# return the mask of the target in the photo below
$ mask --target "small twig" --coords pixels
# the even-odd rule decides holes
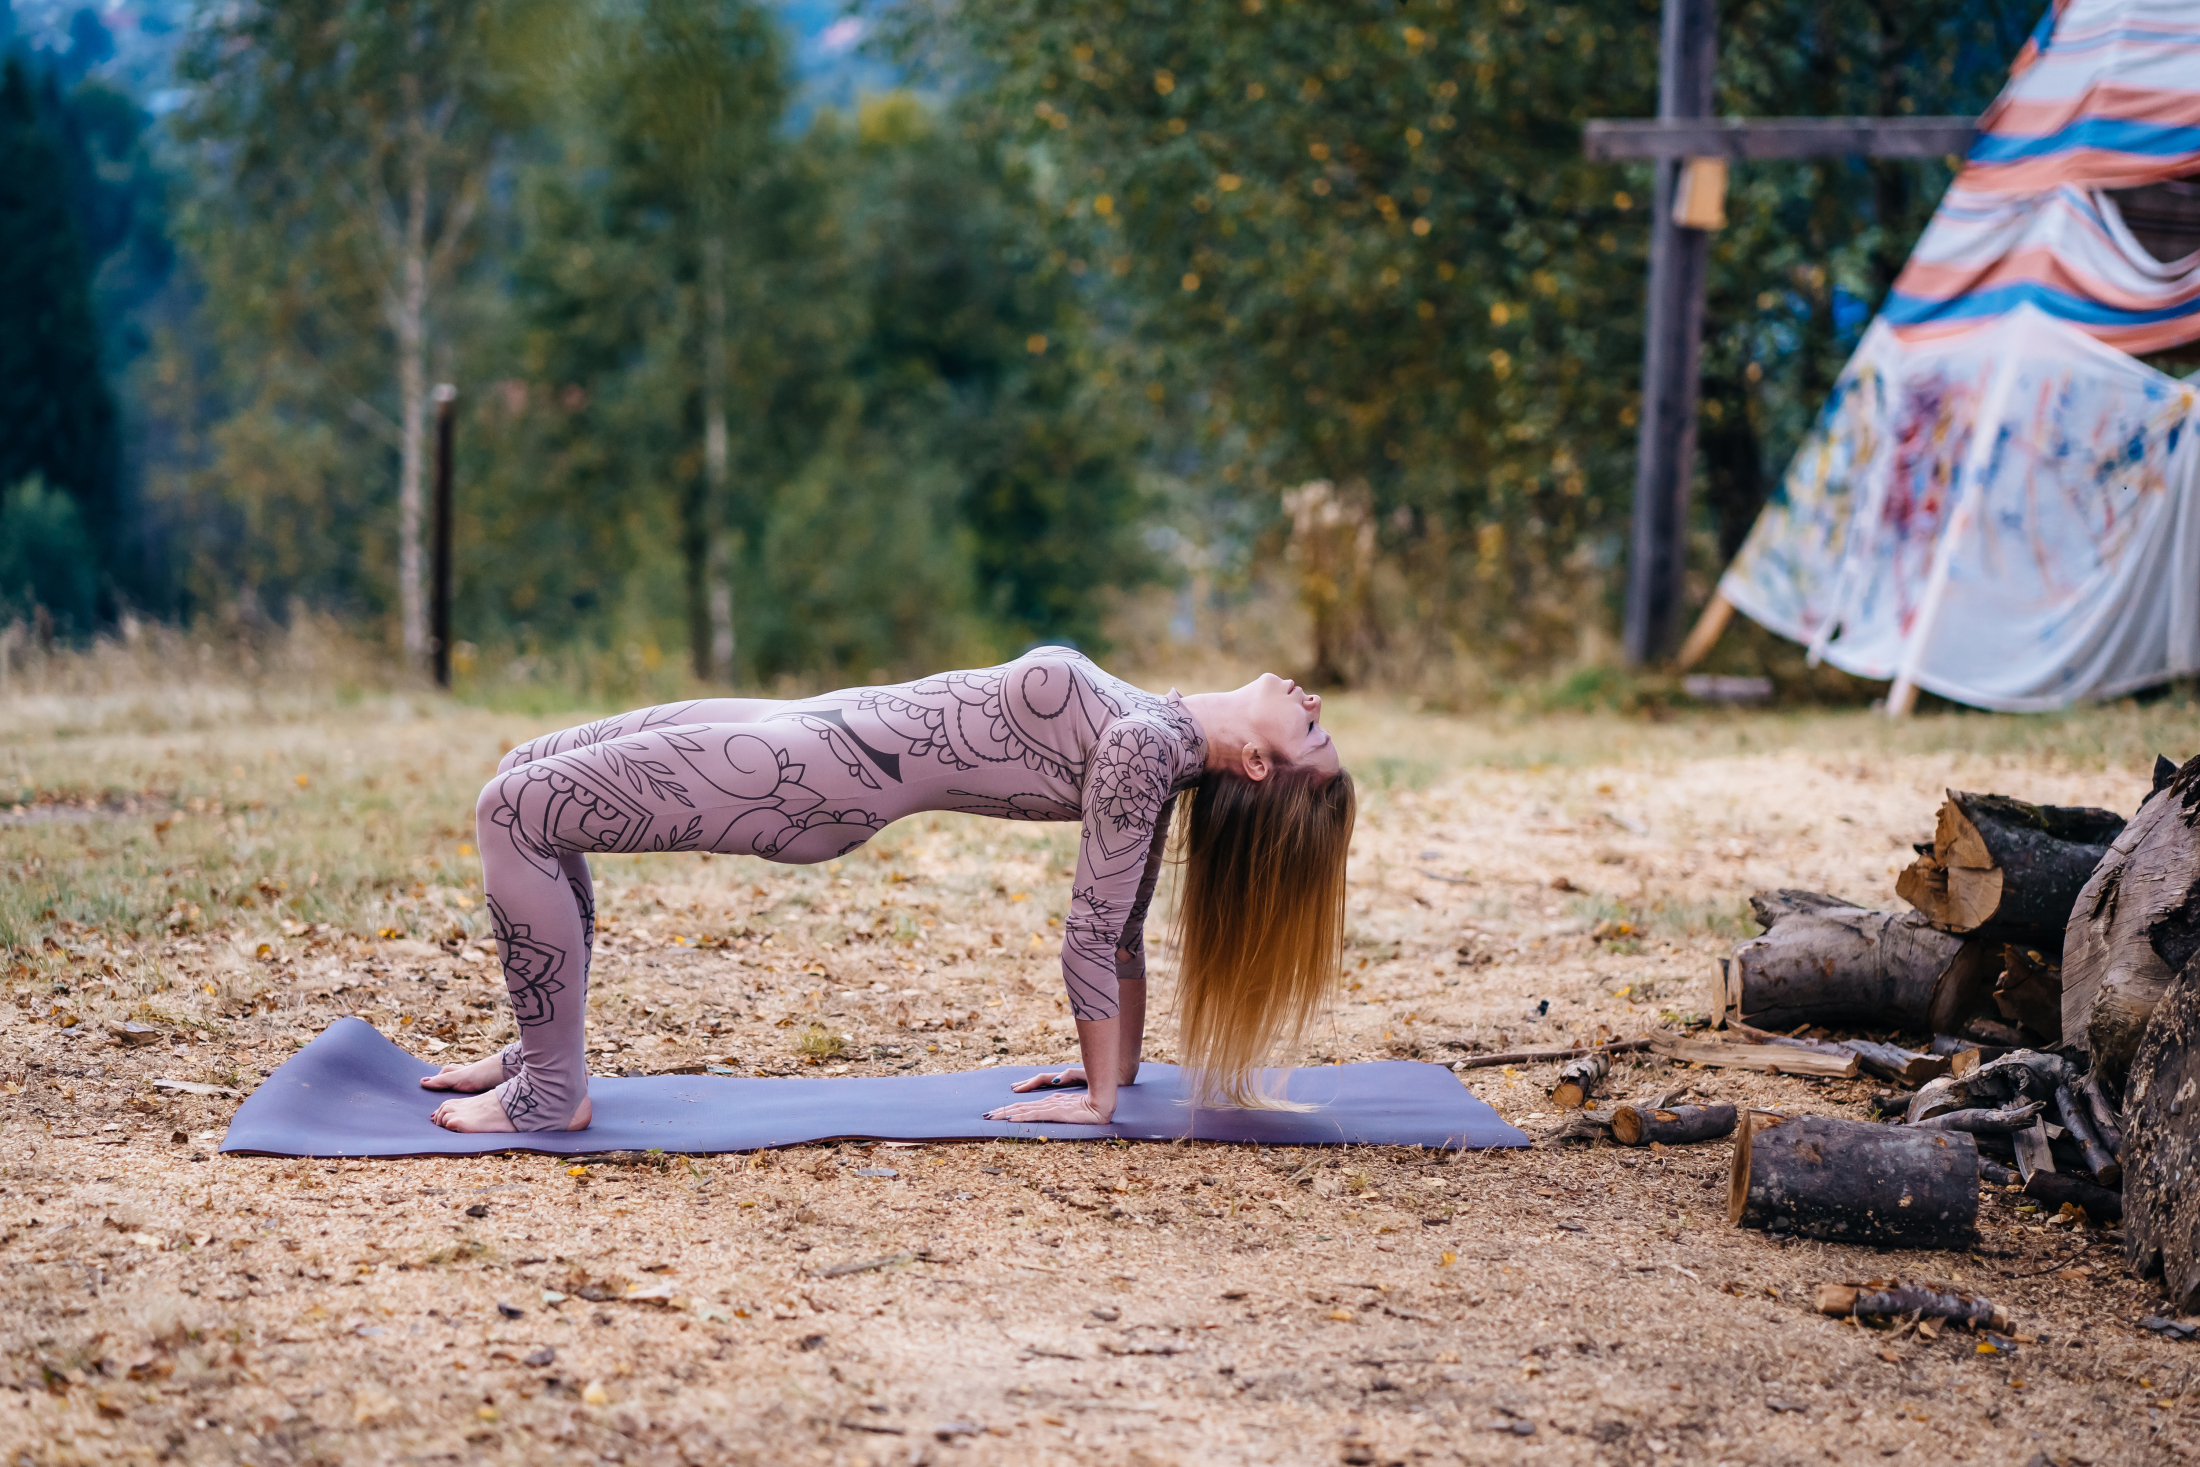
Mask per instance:
[[[1471,1055],[1455,1063],[1457,1068],[1480,1068],[1511,1064],[1529,1064],[1574,1058],[1597,1051],[1615,1054],[1645,1050],[1649,1047],[1649,1039],[1615,1041],[1609,1044],[1525,1050],[1483,1055]]]

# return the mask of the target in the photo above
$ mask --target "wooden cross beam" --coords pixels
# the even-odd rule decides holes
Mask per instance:
[[[1653,120],[1591,120],[1584,127],[1584,150],[1589,159],[1646,159],[1656,161],[1646,332],[1624,637],[1626,661],[1639,667],[1661,658],[1673,640],[1682,601],[1688,494],[1693,471],[1708,243],[1720,211],[1682,210],[1683,164],[1712,163],[1689,181],[1709,184],[1714,206],[1723,198],[1723,169],[1727,160],[1853,156],[1917,158],[1964,154],[1976,132],[1971,119],[1943,117],[1718,119],[1711,116],[1716,47],[1716,0],[1663,0],[1659,67],[1659,116]]]

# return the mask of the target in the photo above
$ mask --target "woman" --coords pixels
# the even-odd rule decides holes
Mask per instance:
[[[1261,1106],[1252,1073],[1279,1040],[1295,1039],[1334,984],[1340,967],[1345,856],[1354,816],[1354,789],[1320,720],[1320,699],[1271,674],[1232,692],[1156,697],[1107,674],[1078,652],[1043,647],[1003,666],[793,700],[707,700],[648,708],[541,738],[508,754],[476,804],[485,889],[521,1039],[498,1055],[422,1079],[425,1089],[464,1092],[433,1113],[438,1125],[469,1132],[580,1130],[590,1123],[583,1031],[594,906],[586,852],[704,850],[804,865],[843,856],[895,820],[922,811],[958,811],[1018,820],[1081,820],[1082,832],[1061,958],[1084,1063],[1020,1083],[1017,1092],[1083,1083],[1086,1089],[1000,1107],[988,1119],[1106,1124],[1139,1067],[1146,999],[1143,923],[1161,863],[1173,797],[1189,792],[1180,984],[1182,1053],[1208,1100]]]

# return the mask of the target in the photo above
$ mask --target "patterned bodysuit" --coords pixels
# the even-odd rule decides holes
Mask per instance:
[[[1015,820],[1083,822],[1060,963],[1075,1016],[1084,1021],[1116,1016],[1119,980],[1144,978],[1143,922],[1161,862],[1171,796],[1197,784],[1204,766],[1205,737],[1174,692],[1160,698],[1110,676],[1078,652],[1045,647],[997,668],[947,673],[906,684],[849,689],[799,701],[707,700],[647,708],[547,736],[511,751],[479,798],[476,820],[486,893],[521,1040],[504,1051],[505,1080],[494,1091],[516,1131],[564,1129],[586,1094],[584,1027],[594,908],[586,852],[711,851],[804,865],[835,858],[863,844],[892,821],[923,811],[955,811]]]

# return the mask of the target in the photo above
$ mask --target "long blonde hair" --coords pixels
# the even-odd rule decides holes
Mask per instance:
[[[1257,1071],[1280,1050],[1296,1045],[1338,985],[1342,966],[1347,852],[1356,814],[1356,793],[1349,773],[1280,764],[1259,782],[1229,770],[1210,770],[1182,800],[1189,807],[1181,838],[1183,869],[1174,931],[1180,958],[1178,993],[1180,1058],[1192,1075],[1198,1103],[1261,1109],[1303,1109],[1261,1088]]]

